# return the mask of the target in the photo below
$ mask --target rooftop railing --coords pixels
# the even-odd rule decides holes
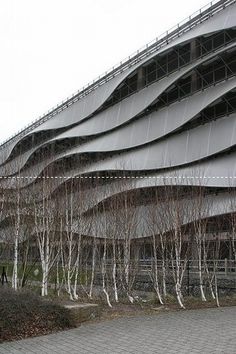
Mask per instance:
[[[56,106],[52,108],[11,137],[6,140],[0,145],[0,149],[2,149],[15,140],[22,137],[43,123],[47,121],[71,105],[79,100],[124,71],[128,69],[170,43],[172,41],[201,23],[205,21],[217,13],[230,5],[234,4],[236,0],[214,0],[209,3],[167,31],[166,31],[156,38],[117,64],[94,80],[83,87],[75,93],[68,97]]]

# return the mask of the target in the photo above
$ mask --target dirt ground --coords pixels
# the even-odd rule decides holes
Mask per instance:
[[[130,303],[120,303],[112,304],[112,309],[105,304],[101,304],[102,308],[102,312],[100,320],[114,319],[115,318],[131,316],[145,315],[163,312],[172,311],[181,311],[197,309],[208,308],[216,308],[217,306],[215,300],[209,300],[206,302],[202,302],[201,299],[194,297],[186,297],[184,302],[185,310],[180,309],[179,305],[173,299],[165,304],[161,305],[157,303],[143,303],[141,302],[132,304]],[[220,307],[236,306],[236,296],[229,296],[220,298]]]

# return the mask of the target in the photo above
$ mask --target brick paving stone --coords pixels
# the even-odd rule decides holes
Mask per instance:
[[[170,312],[151,315],[125,318],[121,318],[109,321],[99,322],[82,325],[78,328],[49,335],[0,344],[0,354],[85,354],[153,354],[159,353],[174,354],[178,353],[183,354],[208,354],[212,353],[217,354],[236,354],[236,307],[230,307],[226,308]]]

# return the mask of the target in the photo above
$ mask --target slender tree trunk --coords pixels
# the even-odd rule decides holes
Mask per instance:
[[[177,300],[181,308],[185,309],[185,307],[183,303],[183,297],[181,289],[182,287],[182,278],[184,270],[182,268],[182,275],[181,272],[181,259],[182,239],[181,241],[182,236],[177,229],[175,229],[174,234],[174,257],[172,251],[172,266],[173,276],[175,280],[175,288]]]
[[[42,272],[42,277],[41,292],[41,296],[45,296],[45,273],[46,275],[45,268],[45,262],[44,257],[41,256],[41,260]]]
[[[104,245],[102,261],[102,285],[103,291],[106,297],[107,303],[109,307],[112,307],[110,300],[110,297],[108,292],[106,288],[106,279],[105,281],[106,275],[106,247],[107,249],[106,241],[106,237],[104,240]]]
[[[96,250],[97,246],[96,247],[96,242],[94,239],[93,244],[92,261],[91,277],[89,293],[89,298],[92,299],[93,293],[93,288],[95,273],[96,254]]]
[[[161,305],[163,305],[164,304],[161,296],[159,284],[158,273],[158,264],[157,255],[156,242],[156,238],[154,234],[153,237],[153,245],[154,263],[154,288],[157,295],[157,297]]]
[[[166,239],[164,242],[162,232],[160,235],[161,246],[162,260],[162,278],[163,294],[163,295],[165,299],[167,295],[166,284],[166,259],[165,255],[166,245]]]
[[[115,240],[113,240],[113,267],[112,271],[113,283],[114,291],[115,301],[118,302],[119,302],[118,296],[117,281],[117,266],[116,253],[116,249]]]
[[[77,247],[77,255],[75,263],[75,271],[74,280],[73,295],[74,299],[78,299],[77,289],[79,276],[79,267],[80,261],[81,245],[81,233],[79,236]]]
[[[125,280],[125,284],[127,296],[129,300],[132,304],[134,303],[134,299],[132,295],[130,293],[130,243],[129,236],[125,238],[124,245],[124,266]]]
[[[21,287],[24,287],[26,283],[27,279],[26,281],[26,276],[27,264],[29,249],[29,240],[28,238],[27,242],[24,252],[24,258],[22,266],[22,270],[21,283]]]
[[[199,282],[201,297],[202,301],[206,302],[207,301],[205,295],[203,287],[202,270],[202,260],[201,247],[201,243],[198,250],[198,266],[199,278]]]
[[[208,280],[208,284],[211,294],[213,300],[217,299],[216,298],[213,288],[212,284],[213,278],[213,276],[211,279],[211,277],[208,266],[207,261],[207,257],[206,240],[206,235],[204,232],[203,239],[203,255],[204,269]]]
[[[69,295],[70,300],[73,300],[73,298],[71,286],[71,270],[72,254],[72,244],[71,235],[68,237],[70,238],[68,244],[69,244],[68,247],[69,248],[68,252],[68,256],[67,273],[67,291]]]
[[[15,236],[14,249],[14,260],[13,267],[12,282],[12,286],[14,290],[17,290],[18,284],[18,250],[19,234],[19,230],[16,230]]]
[[[215,279],[215,296],[217,307],[220,307],[219,300],[218,289],[218,285],[216,273],[214,277]]]
[[[14,248],[14,258],[13,265],[12,284],[12,288],[15,290],[17,290],[18,284],[18,254],[19,240],[20,222],[20,193],[18,189],[17,194],[17,203],[16,216],[15,229]]]

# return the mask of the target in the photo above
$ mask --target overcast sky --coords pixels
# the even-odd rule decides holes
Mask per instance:
[[[0,142],[6,139],[58,103],[123,59],[206,4],[205,0],[171,0],[167,1],[149,0],[8,0],[0,0],[0,106]]]

